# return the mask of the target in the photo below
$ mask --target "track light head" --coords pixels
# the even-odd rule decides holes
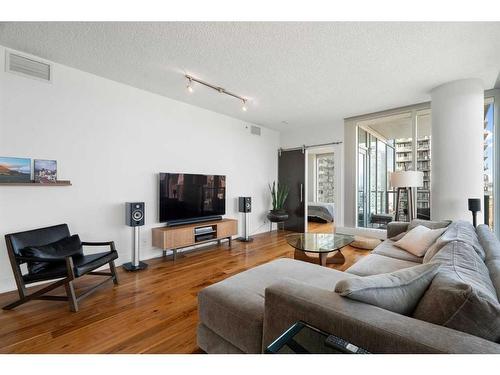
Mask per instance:
[[[190,78],[188,78],[188,83],[186,87],[189,93],[192,93],[193,91],[192,83],[192,79]]]
[[[243,99],[242,102],[243,102],[242,107],[242,111],[246,112],[247,110],[248,109],[246,104],[247,100]]]

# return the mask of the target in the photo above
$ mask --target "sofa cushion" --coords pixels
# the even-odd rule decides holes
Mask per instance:
[[[245,353],[260,353],[262,349],[262,337],[265,289],[272,284],[283,279],[292,279],[305,282],[314,286],[332,291],[336,282],[349,276],[342,272],[301,261],[286,258],[273,261],[240,273],[208,287],[198,293],[198,300],[200,320],[204,325],[225,340],[231,343]]]
[[[388,273],[396,271],[405,268],[412,267],[419,264],[419,263],[409,261],[405,260],[397,259],[382,255],[372,253],[356,262],[356,263],[344,272],[360,276],[367,276],[379,274],[384,273]]]
[[[396,259],[405,260],[417,263],[422,263],[422,257],[418,257],[402,249],[397,247],[394,245],[395,241],[394,240],[388,239],[383,242],[372,251],[372,254],[377,254],[382,255]]]
[[[427,263],[431,261],[436,254],[445,246],[450,242],[457,241],[470,245],[484,262],[485,256],[484,251],[480,243],[475,230],[471,223],[461,220],[452,222],[443,234],[429,250],[424,257],[423,263]]]
[[[420,225],[424,226],[430,229],[436,229],[445,228],[449,226],[451,222],[451,221],[447,220],[439,221],[434,221],[418,219],[413,219],[409,224],[407,230],[407,232]]]
[[[389,239],[395,242],[398,241],[404,237],[407,233],[407,231],[403,232],[402,232],[398,234],[393,237],[390,237]]]
[[[477,232],[478,238],[483,249],[485,253],[485,263],[489,271],[490,277],[497,293],[497,297],[500,302],[500,242],[495,235],[489,228],[487,225],[479,225],[477,228]]]
[[[399,235],[399,234],[404,233],[408,230],[408,226],[409,224],[408,222],[394,221],[387,224],[387,238],[392,238]]]
[[[429,263],[399,270],[388,274],[382,274],[363,277],[354,277],[339,281],[335,287],[335,291],[342,296],[355,300],[373,305],[404,315],[408,315],[412,313],[437,272],[440,265],[435,263]]]
[[[447,244],[433,257],[432,262],[441,264],[441,268],[428,289],[420,301],[413,315],[414,318],[455,329],[488,339],[496,341],[500,336],[500,309],[495,291],[486,266],[479,255],[470,244],[458,241],[454,241]],[[492,330],[490,326],[491,321],[498,323],[498,330]],[[477,324],[470,324],[475,320]],[[494,314],[499,314],[497,318]]]
[[[245,354],[245,353],[218,335],[208,328],[202,323],[199,323],[197,329],[197,346],[207,353],[212,354]]]
[[[485,254],[485,260],[487,261],[493,259],[500,259],[500,242],[493,232],[490,229],[487,225],[481,224],[476,229],[476,234]]]
[[[423,257],[429,248],[442,234],[447,228],[431,229],[424,226],[419,225],[406,233],[401,239],[394,243],[394,245],[418,257]]]

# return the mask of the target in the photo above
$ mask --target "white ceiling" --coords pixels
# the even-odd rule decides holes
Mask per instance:
[[[429,100],[429,89],[452,80],[474,77],[482,79],[487,89],[494,86],[500,67],[500,23],[306,23],[263,23],[166,22],[152,23],[99,22],[93,23],[41,22],[37,23],[0,23],[0,44],[143,89],[218,112],[280,130],[302,126],[336,124],[344,118]],[[237,100],[200,86],[191,95],[187,92],[183,76],[185,72],[251,99],[249,110],[243,113]]]

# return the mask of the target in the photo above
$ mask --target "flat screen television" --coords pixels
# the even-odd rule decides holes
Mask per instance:
[[[159,178],[159,221],[171,225],[208,220],[218,218],[225,214],[225,201],[226,177],[222,175],[208,175],[194,174],[172,173],[160,173]]]

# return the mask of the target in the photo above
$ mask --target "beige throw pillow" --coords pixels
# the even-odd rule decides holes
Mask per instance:
[[[423,257],[431,245],[442,235],[446,228],[434,229],[430,229],[424,226],[420,225],[407,232],[401,239],[394,243],[394,245],[402,249],[407,251],[412,254],[419,257]]]
[[[416,266],[399,270],[388,274],[383,274],[361,277],[354,277],[338,281],[335,287],[335,292],[344,297],[377,306],[404,315],[409,315],[414,311],[422,296],[430,285],[440,266],[439,264],[429,263],[428,264]]]

